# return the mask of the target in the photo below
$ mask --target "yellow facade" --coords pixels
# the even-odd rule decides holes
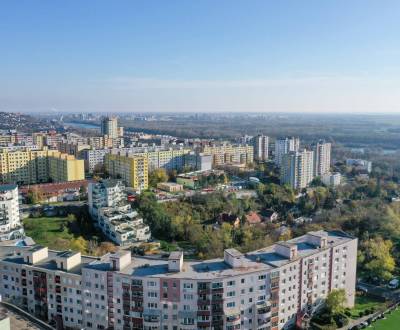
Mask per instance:
[[[216,146],[205,146],[203,149],[203,153],[207,154],[211,154],[213,157],[213,165],[217,166],[220,165],[235,163],[248,164],[253,162],[254,150],[253,146],[247,145],[241,145],[223,144]]]
[[[53,182],[60,182],[71,181],[84,180],[84,160],[80,160],[75,158],[74,156],[58,152],[53,150],[48,152],[48,162],[49,176]]]
[[[33,142],[38,148],[42,149],[45,145],[46,144],[45,142],[46,134],[44,133],[34,133],[32,134],[33,140]]]
[[[5,183],[31,184],[42,183],[51,181],[56,182],[84,180],[84,161],[75,159],[73,156],[63,154],[57,151],[49,150],[45,148],[42,150],[32,150],[28,148],[24,150],[11,151],[3,150],[0,154],[0,182]]]
[[[7,146],[16,142],[15,135],[0,135],[0,145],[5,146]]]
[[[122,179],[128,186],[132,187],[137,190],[143,190],[148,189],[148,161],[147,157],[143,156],[136,155],[132,157],[123,156],[114,154],[106,154],[105,159],[105,167],[107,172],[113,177]]]

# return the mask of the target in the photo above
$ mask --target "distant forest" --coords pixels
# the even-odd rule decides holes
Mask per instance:
[[[274,137],[290,135],[299,136],[304,143],[310,143],[321,137],[332,142],[352,147],[370,147],[388,149],[400,149],[400,115],[381,115],[315,114],[290,114],[244,115],[219,115],[185,116],[179,115],[171,116],[166,120],[138,121],[121,119],[121,125],[132,131],[142,131],[148,133],[168,134],[184,138],[198,137],[203,138],[228,139],[236,138],[246,134],[251,135],[262,133]]]

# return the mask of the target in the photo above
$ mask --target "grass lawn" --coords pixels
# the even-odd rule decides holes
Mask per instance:
[[[356,296],[355,303],[355,305],[353,309],[351,309],[351,317],[354,318],[358,318],[361,311],[365,311],[366,309],[375,308],[376,310],[385,305],[384,304],[384,303],[378,300],[371,297],[365,296]]]
[[[68,243],[75,237],[69,230],[68,224],[70,220],[66,217],[42,217],[38,218],[27,218],[23,220],[24,228],[27,236],[32,237],[35,242],[41,245],[47,246],[51,249],[61,250],[69,248]]]
[[[386,319],[379,320],[375,322],[372,326],[370,326],[371,329],[380,330],[395,330],[400,329],[400,309],[397,309],[389,315],[390,314],[386,314]]]
[[[173,243],[170,243],[166,241],[162,241],[161,239],[160,244],[160,249],[168,252],[177,251],[178,249],[178,245]]]

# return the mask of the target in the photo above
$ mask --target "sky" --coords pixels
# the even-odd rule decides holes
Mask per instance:
[[[225,111],[272,112],[400,112],[400,0],[337,0],[333,1],[309,0],[179,0],[140,1],[104,0],[89,1],[81,0],[0,0],[0,111],[47,112],[51,111],[148,112],[221,112]]]

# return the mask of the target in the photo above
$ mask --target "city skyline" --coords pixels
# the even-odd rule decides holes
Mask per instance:
[[[3,41],[0,47],[0,111],[44,112],[49,111],[148,112],[327,112],[399,112],[400,104],[398,47],[396,31],[400,28],[396,13],[400,7],[397,1],[361,1],[326,3],[311,1],[306,4],[293,1],[273,2],[255,1],[250,4],[243,2],[214,2],[189,3],[181,1],[145,3],[122,1],[116,3],[98,2],[94,5],[73,1],[55,4],[49,1],[21,3],[6,1],[2,3],[0,37]]]

